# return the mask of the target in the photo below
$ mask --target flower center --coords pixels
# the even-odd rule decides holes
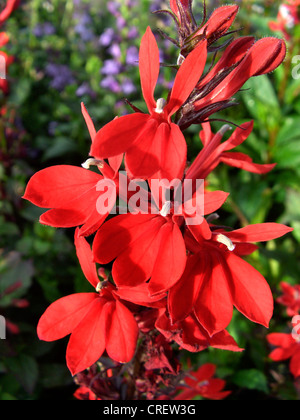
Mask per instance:
[[[171,201],[166,201],[163,206],[161,212],[160,210],[160,215],[164,217],[168,217],[166,216],[170,215],[170,212],[173,205]]]
[[[164,108],[166,104],[166,103],[165,99],[161,98],[159,99],[158,99],[156,103],[156,107],[154,111],[158,114],[162,114],[164,112]]]
[[[88,158],[81,166],[85,169],[89,169],[91,165],[92,166],[96,166],[100,169],[104,168],[103,167],[103,162],[100,160],[92,158]]]
[[[224,244],[228,249],[230,251],[234,251],[236,247],[236,245],[226,236],[222,234],[218,234],[216,238],[217,242]]]

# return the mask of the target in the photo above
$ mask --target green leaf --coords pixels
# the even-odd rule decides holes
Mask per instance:
[[[260,371],[256,369],[251,369],[247,370],[241,370],[234,375],[232,379],[233,382],[238,386],[242,388],[246,388],[248,389],[261,391],[265,393],[268,393],[268,384],[266,376]]]

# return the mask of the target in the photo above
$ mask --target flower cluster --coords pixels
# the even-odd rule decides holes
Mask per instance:
[[[80,167],[64,165],[47,168],[35,174],[29,182],[24,197],[39,207],[49,209],[40,218],[41,223],[56,227],[76,227],[75,245],[82,271],[96,292],[70,295],[53,303],[42,316],[38,326],[38,334],[41,340],[52,341],[71,334],[67,350],[67,365],[74,376],[95,363],[104,353],[115,362],[126,363],[137,357],[138,338],[145,328],[191,352],[197,352],[211,347],[233,351],[242,351],[226,329],[231,321],[234,307],[251,321],[268,327],[273,311],[273,298],[269,285],[262,275],[243,258],[258,249],[256,243],[276,239],[292,231],[289,227],[274,223],[257,224],[235,229],[216,224],[216,214],[230,194],[222,191],[208,191],[205,182],[209,174],[221,163],[258,174],[265,174],[274,168],[274,164],[255,164],[249,156],[233,150],[247,139],[253,128],[253,122],[248,122],[235,129],[226,141],[222,140],[231,127],[226,124],[215,134],[208,120],[211,115],[235,104],[233,97],[249,78],[266,74],[276,69],[286,57],[285,41],[272,37],[259,40],[249,36],[237,38],[225,46],[216,64],[207,67],[209,54],[222,51],[218,41],[228,34],[238,10],[238,6],[219,7],[207,21],[198,26],[192,12],[192,0],[172,0],[168,13],[175,20],[178,30],[179,57],[176,64],[174,82],[166,98],[155,99],[154,95],[160,71],[160,56],[156,39],[149,26],[142,38],[139,51],[139,67],[142,91],[147,113],[129,103],[134,113],[116,118],[97,131],[84,105],[81,109],[92,140],[89,159]],[[195,124],[201,125],[200,137],[203,147],[191,165],[187,161],[187,144],[185,130]],[[195,390],[205,375],[200,371],[188,382]],[[147,189],[138,187],[142,181],[151,187]],[[222,387],[218,385],[214,389],[217,396]],[[111,269],[111,273],[103,274],[103,268]],[[120,214],[110,214],[115,207]],[[99,278],[97,263],[101,268]]]

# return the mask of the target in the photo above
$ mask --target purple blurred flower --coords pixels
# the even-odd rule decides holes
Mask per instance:
[[[114,93],[119,93],[121,90],[121,88],[119,84],[116,79],[112,76],[107,76],[101,81],[100,86],[105,89],[107,89]]]
[[[120,4],[118,2],[114,1],[109,1],[107,4],[107,8],[109,12],[115,16],[119,15],[118,14],[119,8],[120,8]]]
[[[37,37],[41,37],[55,34],[56,31],[54,26],[49,22],[44,22],[46,23],[38,24],[37,24],[33,30],[34,35]]]
[[[127,35],[129,40],[135,39],[139,36],[139,32],[137,28],[135,27],[131,27],[129,30]]]
[[[107,28],[101,35],[99,39],[99,44],[104,47],[106,47],[110,45],[113,41],[115,36],[115,33],[113,28]]]
[[[127,50],[126,59],[126,64],[131,65],[138,65],[139,57],[139,53],[138,48],[134,46],[130,46]]]
[[[130,79],[126,78],[123,82],[121,86],[122,91],[125,95],[129,95],[135,92],[136,90],[136,88],[132,81]]]
[[[79,86],[76,92],[76,94],[79,98],[80,97],[87,95],[91,97],[95,97],[96,96],[95,92],[91,89],[90,85],[86,82],[85,82]]]
[[[121,50],[119,45],[115,43],[114,44],[113,43],[109,49],[109,53],[115,58],[120,58],[121,54]]]
[[[74,83],[75,81],[71,71],[68,66],[59,64],[49,63],[46,67],[45,72],[46,70],[46,73],[52,80],[50,84],[51,87],[59,91],[63,91],[66,86]]]
[[[113,59],[107,59],[109,60],[105,60],[103,64],[104,64],[101,70],[102,74],[107,75],[115,75],[120,73],[122,69],[122,64],[117,61]]]

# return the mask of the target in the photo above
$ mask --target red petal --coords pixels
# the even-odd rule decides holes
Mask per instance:
[[[103,159],[119,155],[125,152],[139,139],[143,139],[143,138],[151,128],[152,123],[150,119],[150,129],[148,124],[150,117],[148,114],[134,113],[116,119],[110,122],[97,132],[96,136],[92,145],[90,154],[93,156],[99,156]]]
[[[179,69],[175,78],[173,87],[170,96],[168,103],[165,108],[166,113],[171,116],[183,105],[199,81],[204,69],[206,63],[207,53],[207,44],[206,40],[202,40],[199,44],[187,57],[182,64]]]
[[[277,223],[264,223],[260,224],[250,225],[249,226],[230,232],[226,232],[226,236],[234,242],[251,242],[249,243],[258,242],[262,242],[272,240],[281,237],[290,232],[294,230],[293,229],[281,224]]]
[[[118,301],[117,300],[114,306],[114,310],[110,312],[109,326],[106,333],[107,340],[106,341],[106,349],[110,358],[120,363],[128,363],[133,357],[135,353],[139,330],[135,319],[133,315],[123,304]]]
[[[93,254],[91,250],[90,246],[84,237],[78,235],[80,233],[79,229],[76,229],[75,236],[75,244],[77,256],[79,260],[80,265],[84,274],[86,278],[90,283],[90,284],[96,288],[99,282],[99,278],[97,272],[96,264],[93,261]]]
[[[159,216],[149,220],[143,227],[143,232],[133,240],[132,240],[127,247],[123,242],[123,252],[118,257],[114,263],[112,272],[114,280],[118,287],[127,286],[136,286],[147,281],[151,277],[158,253],[161,241],[161,236],[160,231],[166,220]]]
[[[137,305],[154,308],[159,307],[165,307],[165,302],[166,292],[159,295],[154,296],[150,296],[149,290],[148,288],[148,284],[144,283],[136,287],[121,287],[113,294],[117,295],[120,299],[137,304]]]
[[[225,329],[229,324],[231,320],[233,311],[233,306],[231,294],[228,283],[228,274],[222,258],[219,254],[215,253],[211,255],[211,260],[206,262],[206,277],[203,282],[197,301],[194,307],[195,313],[201,325],[203,326],[210,336],[212,336]]]
[[[182,179],[186,164],[187,152],[187,147],[185,139],[181,131],[177,125],[172,123],[168,128],[164,127],[164,132],[161,137],[162,157],[160,172],[160,178],[164,179],[168,179],[170,181],[177,179],[181,180]]]
[[[249,264],[233,253],[226,253],[227,260],[227,264],[232,276],[232,282],[231,287],[233,302],[236,308],[245,316],[252,321],[267,327],[273,314],[273,297],[269,286],[264,277],[255,269]]]
[[[81,104],[82,115],[83,113],[84,118],[90,134],[92,142],[94,141],[96,134],[96,130],[94,126],[93,122],[89,114],[88,113],[86,108],[83,102]]]
[[[149,111],[149,113],[154,113],[153,112],[156,107],[156,102],[154,99],[154,92],[158,77],[159,73],[160,66],[159,59],[159,50],[154,36],[149,26],[141,41],[139,56],[139,68],[140,72],[141,84],[143,95]]]
[[[67,296],[60,299],[50,305],[40,319],[37,328],[38,337],[42,340],[47,341],[54,341],[62,338],[71,333],[81,321],[89,310],[91,304],[98,298],[98,294],[90,293],[80,293]]]
[[[233,152],[226,152],[221,156],[220,161],[230,166],[238,168],[252,173],[261,174],[259,175],[265,174],[273,170],[276,164],[257,164],[253,163],[251,158],[243,153]]]
[[[58,228],[66,228],[83,225],[88,218],[88,214],[85,212],[76,211],[76,210],[53,209],[46,212],[42,215],[39,220],[41,224]]]
[[[212,192],[205,192],[204,199],[204,215],[207,215],[213,213],[218,210],[219,210],[226,201],[229,195],[230,194],[222,191],[214,191]]]
[[[224,33],[226,33],[234,21],[240,7],[236,5],[229,5],[227,6],[218,7],[212,14],[205,26],[201,29],[200,34],[204,33],[207,38],[216,36],[216,34],[219,36]]]
[[[149,285],[149,290],[152,295],[157,294],[168,290],[180,279],[184,271],[186,263],[186,249],[184,240],[181,232],[177,224],[170,222],[167,223],[161,228],[159,233],[160,237],[160,241],[157,256]]]
[[[156,120],[152,119],[152,124],[144,138],[128,150],[126,154],[125,161],[126,167],[131,176],[136,178],[145,179],[149,178],[160,169],[163,162],[162,159],[162,140],[167,136],[166,131],[169,132],[169,126],[167,123],[163,123],[158,126]]]
[[[71,336],[68,344],[66,358],[67,356],[67,365],[73,376],[74,375],[88,368],[96,362],[102,355],[105,349],[105,331],[107,319],[106,310],[107,305],[103,305],[102,299],[98,297],[91,305],[88,312],[73,332]]]
[[[300,376],[300,346],[298,346],[298,350],[292,357],[290,363],[290,370],[294,377],[297,378]]]
[[[96,185],[103,177],[91,171],[75,166],[62,165],[60,166],[55,166],[44,169],[36,173],[30,180],[28,184],[23,198],[27,199],[37,206],[45,208],[76,209],[76,211],[85,212],[96,200],[100,193],[96,191]]]
[[[172,323],[184,320],[192,312],[205,276],[205,267],[206,263],[197,255],[192,255],[187,260],[185,272],[179,282],[170,289],[168,297],[168,308]]]

